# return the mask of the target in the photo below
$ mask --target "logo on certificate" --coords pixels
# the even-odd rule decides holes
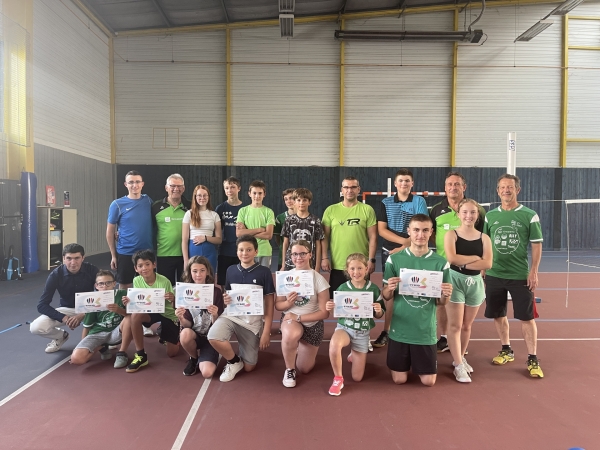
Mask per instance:
[[[300,285],[299,276],[293,277],[295,276],[289,275],[285,277],[285,286],[287,289],[291,289],[300,287]]]
[[[237,306],[244,307],[250,307],[251,305],[250,299],[250,295],[246,296],[242,295],[237,295],[236,298]]]
[[[85,299],[85,303],[87,307],[91,307],[98,308],[101,306],[100,302],[100,298],[88,297]]]
[[[150,294],[146,295],[141,293],[136,296],[137,301],[136,302],[137,305],[142,306],[151,305],[152,303]]]
[[[416,291],[420,291],[424,290],[427,286],[426,282],[427,278],[425,277],[421,278],[421,277],[417,275],[413,275],[410,279],[408,284],[409,288]]]
[[[354,299],[350,297],[346,297],[343,301],[344,301],[343,308],[347,311],[351,311],[359,309],[359,305],[358,304],[359,300],[358,298]]]

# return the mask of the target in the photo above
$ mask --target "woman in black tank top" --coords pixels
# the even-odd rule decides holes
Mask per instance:
[[[459,203],[458,214],[462,224],[452,232],[446,232],[444,246],[447,259],[451,266],[450,272],[453,291],[450,301],[446,306],[446,310],[448,318],[448,345],[454,360],[454,374],[458,382],[470,382],[473,370],[464,357],[469,342],[471,331],[471,327],[479,308],[485,297],[483,281],[480,271],[491,268],[492,262],[492,248],[490,238],[474,228],[479,216],[479,204],[473,200],[465,198]]]

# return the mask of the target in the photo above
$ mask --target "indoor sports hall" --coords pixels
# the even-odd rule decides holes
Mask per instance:
[[[245,0],[0,0],[0,318],[0,449],[202,449],[226,445],[234,449],[461,449],[592,450],[600,448],[600,296],[600,2],[589,0]],[[153,323],[139,347],[134,338],[127,351],[127,368],[114,369],[119,347],[106,345],[83,365],[71,364],[71,357],[89,330],[66,315],[63,338],[47,341],[35,331],[41,299],[61,269],[73,297],[82,292],[69,271],[65,245],[78,242],[85,250],[85,263],[121,276],[119,244],[130,238],[126,227],[148,226],[161,266],[161,226],[134,214],[127,225],[113,222],[114,205],[134,192],[153,206],[171,200],[173,189],[210,212],[232,198],[224,179],[237,178],[242,206],[257,203],[251,182],[263,180],[264,206],[287,223],[286,189],[310,189],[309,212],[321,220],[330,252],[323,252],[320,274],[330,281],[339,247],[330,233],[337,221],[325,222],[331,206],[351,201],[378,216],[366,236],[365,267],[374,268],[369,281],[385,291],[394,257],[382,253],[388,241],[379,225],[393,223],[384,206],[422,197],[435,235],[424,243],[426,255],[440,253],[439,234],[464,226],[450,203],[454,195],[446,180],[459,176],[462,197],[476,199],[491,220],[480,228],[495,250],[489,277],[503,260],[501,246],[520,248],[530,268],[539,264],[537,279],[528,271],[529,308],[537,326],[537,353],[531,349],[526,320],[512,316],[519,299],[507,298],[511,358],[498,363],[496,355],[508,354],[499,337],[498,321],[485,316],[487,298],[474,318],[466,355],[473,371],[460,383],[448,346],[440,350],[440,311],[430,307],[438,345],[435,385],[426,387],[412,370],[405,384],[395,385],[389,369],[388,343],[367,353],[363,381],[352,381],[348,346],[342,352],[343,390],[333,394],[330,346],[339,319],[332,314],[324,319],[324,332],[311,373],[295,373],[295,388],[287,387],[279,312],[275,310],[268,347],[259,351],[257,369],[220,381],[234,359],[219,357],[213,377],[181,373],[192,358],[182,348],[171,358],[163,327]],[[532,213],[531,225],[542,235],[519,243],[494,220],[509,202]],[[269,268],[277,284],[286,224],[273,234],[241,224],[272,248]],[[443,225],[434,218],[440,203],[459,219],[456,225]],[[225,240],[216,231],[201,238],[221,253]],[[174,247],[182,261],[197,237],[190,236],[189,249],[177,234]],[[519,176],[509,199],[502,185],[506,173]],[[368,336],[376,344],[386,327],[380,317]],[[401,168],[409,169],[411,186],[401,188],[396,175]],[[54,287],[47,298],[52,309],[64,306]],[[129,370],[139,350],[149,363]],[[236,358],[244,339],[230,338]],[[398,235],[413,249],[415,234]],[[451,263],[460,272],[470,263]],[[533,360],[544,372],[531,372]],[[337,223],[352,225],[350,215]]]

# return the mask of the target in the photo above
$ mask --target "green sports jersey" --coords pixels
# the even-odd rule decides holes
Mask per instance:
[[[436,327],[436,298],[405,295],[395,293],[393,301],[393,312],[389,337],[395,341],[409,344],[422,345],[433,345],[437,342]],[[407,269],[434,271],[443,271],[443,282],[450,283],[449,264],[444,258],[430,250],[425,255],[418,257],[411,252],[409,247],[402,251],[391,255],[385,265],[383,281],[386,285],[389,278],[398,277],[402,268]]]
[[[332,260],[332,268],[338,270],[344,270],[348,255],[354,253],[363,253],[367,258],[375,255],[369,255],[369,241],[367,229],[376,225],[377,222],[375,213],[372,207],[361,202],[351,207],[345,207],[342,202],[330,206],[325,210],[322,221],[322,226],[330,228],[329,244]]]
[[[263,206],[256,208],[250,205],[240,208],[237,218],[237,223],[243,223],[247,229],[263,228],[269,225],[275,225],[275,217],[273,212],[270,208]],[[272,247],[269,240],[257,238],[258,244],[258,257],[268,256],[272,256]]]
[[[123,316],[115,312],[107,311],[100,311],[98,312],[86,313],[82,323],[83,327],[89,329],[88,334],[89,335],[95,334],[101,332],[110,332],[120,325],[123,318]],[[122,297],[126,294],[127,290],[115,290],[115,299],[114,303],[123,308],[125,308],[122,301]]]
[[[148,285],[141,276],[136,276],[133,280],[133,288],[147,288],[156,289],[165,288],[165,293],[174,293],[171,283],[166,277],[160,274],[156,273],[156,279],[153,285]],[[173,303],[165,300],[165,312],[161,314],[167,318],[171,319],[174,322],[178,322],[178,318],[175,314]]]
[[[444,240],[445,234],[449,231],[454,230],[460,227],[461,222],[456,211],[453,210],[450,206],[446,197],[441,202],[433,206],[430,212],[430,218],[432,218],[435,235],[436,253],[445,258]],[[479,231],[483,231],[484,224],[484,220],[486,213],[483,207],[479,206],[479,217],[474,227]]]
[[[375,303],[379,303],[382,307],[383,311],[385,311],[385,303],[381,295],[379,287],[368,280],[367,284],[361,289],[355,287],[350,280],[340,286],[335,290],[344,292],[355,291],[365,291],[373,293],[373,298]],[[357,330],[369,330],[375,327],[375,323],[372,318],[368,319],[340,318],[338,320],[338,324],[350,329]]]
[[[503,210],[500,206],[488,212],[485,219],[484,233],[489,235],[492,243],[493,257],[493,267],[485,272],[491,276],[499,278],[517,280],[526,280],[529,274],[528,255],[528,242],[537,243],[543,242],[542,230],[537,213],[520,204],[515,210]]]
[[[167,198],[153,202],[151,210],[156,232],[157,256],[161,257],[182,256],[182,248],[181,244],[182,238],[182,221],[186,212],[190,207],[190,202],[183,198],[180,204],[175,207],[168,203]]]

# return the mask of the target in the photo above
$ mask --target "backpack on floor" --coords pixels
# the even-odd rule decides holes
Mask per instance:
[[[2,267],[0,274],[0,279],[9,281],[14,280],[21,280],[22,278],[19,261],[20,260],[13,256],[14,251],[13,246],[9,247],[8,257],[3,260]]]

